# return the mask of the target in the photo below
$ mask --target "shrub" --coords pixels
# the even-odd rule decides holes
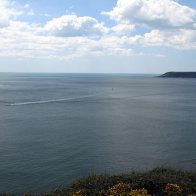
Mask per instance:
[[[151,196],[149,195],[147,190],[143,188],[144,189],[140,189],[132,190],[129,194],[129,196]]]
[[[131,186],[128,184],[123,183],[119,183],[115,185],[111,187],[110,187],[106,193],[107,196],[127,196],[128,194],[131,190]]]
[[[84,190],[79,190],[79,191],[72,193],[71,192],[71,196],[87,196],[87,195]]]
[[[167,196],[177,196],[182,195],[182,188],[176,184],[174,184],[168,183],[165,188],[164,192],[165,192]]]

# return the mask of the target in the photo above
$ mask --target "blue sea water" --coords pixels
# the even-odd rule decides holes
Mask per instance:
[[[134,169],[150,169],[157,166],[172,166],[192,170],[196,169],[195,161],[196,157],[196,79],[173,79],[157,78],[152,75],[102,74],[15,74],[0,73],[0,192],[32,192],[49,191],[69,183],[78,178],[94,173],[110,173],[114,174],[128,172]]]

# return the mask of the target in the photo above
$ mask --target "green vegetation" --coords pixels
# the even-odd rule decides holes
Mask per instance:
[[[140,196],[155,195],[160,196],[165,195],[163,196],[192,195],[196,195],[196,173],[194,172],[182,171],[178,171],[173,169],[167,168],[157,168],[147,172],[133,172],[129,174],[117,175],[112,176],[106,175],[92,175],[83,179],[79,180],[72,184],[60,190],[57,190],[54,192],[46,194],[44,195],[53,196],[59,196],[63,195],[72,196],[87,196],[91,195],[104,196],[127,196],[125,195],[136,196],[134,195]]]
[[[25,192],[24,196],[35,196],[39,195],[44,196],[196,196],[196,172],[192,172],[170,169],[172,168],[165,168],[161,167],[145,172],[133,172],[129,174],[115,175],[92,175],[85,178],[79,180],[61,189],[55,190],[54,192],[38,194],[26,193]],[[10,194],[0,194],[6,196]]]

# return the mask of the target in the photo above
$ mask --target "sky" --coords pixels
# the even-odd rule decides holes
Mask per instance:
[[[196,71],[196,0],[190,0],[92,0],[4,0],[0,0],[0,72],[47,72],[70,73],[161,73],[169,71]]]

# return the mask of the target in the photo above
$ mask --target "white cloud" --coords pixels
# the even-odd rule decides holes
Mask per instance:
[[[48,22],[47,23],[45,27],[46,30],[50,33],[56,36],[68,37],[83,36],[96,36],[101,35],[105,33],[107,33],[108,29],[105,27],[103,23],[100,23],[95,19],[91,17],[86,16],[82,17],[78,17],[77,15],[73,14],[71,15],[65,15],[59,18],[55,18]]]
[[[149,47],[164,46],[184,50],[189,50],[196,49],[196,29],[195,31],[196,23],[196,11],[193,9],[186,6],[181,5],[178,1],[170,0],[129,0],[131,1],[123,0],[118,0],[116,5],[111,11],[107,12],[103,12],[103,14],[107,15],[118,23],[117,26],[112,28],[112,30],[120,33],[115,35],[120,36],[125,35],[124,38],[120,38],[131,47],[134,45],[142,47]],[[139,32],[138,27],[142,27],[151,32],[136,35]],[[131,35],[131,33],[134,29],[135,36]],[[133,27],[133,28],[128,29],[129,25]]]
[[[12,12],[11,10],[7,8],[7,2],[3,1],[0,1],[0,28],[8,26],[9,24],[10,17],[12,16]]]
[[[4,28],[0,29],[0,56],[12,56],[24,58],[24,57],[33,58],[52,58],[60,60],[67,60],[84,56],[110,56],[115,55],[126,56],[137,55],[132,49],[126,46],[126,41],[125,37],[120,38],[120,37],[108,35],[99,37],[98,39],[93,39],[87,36],[61,37],[50,35],[43,35],[42,28],[38,26],[29,24],[24,22],[12,21],[9,27]]]
[[[145,35],[140,35],[128,36],[130,37],[125,36],[121,38],[121,42],[124,43],[124,47],[128,45],[129,47],[136,46],[140,46],[141,50],[144,47],[157,47],[155,46],[162,47],[167,47],[174,48],[180,50],[192,50],[196,49],[196,31],[194,30],[188,30],[183,29],[179,30],[171,30],[169,31],[153,30],[148,33],[143,34]]]
[[[194,30],[187,30],[184,29],[180,30],[175,30],[167,31],[153,30],[149,33],[147,33],[143,36],[142,41],[142,42],[148,46],[150,45],[155,46],[163,46],[172,47],[178,49],[185,50],[196,49],[196,31]]]
[[[23,6],[19,6],[23,8],[23,10],[25,10],[26,15],[30,16],[34,16],[35,15],[35,11],[32,9],[30,4],[26,4]]]
[[[30,4],[26,4],[25,3],[24,8],[29,8],[30,6]]]
[[[15,19],[17,16],[22,14],[24,13],[20,11],[16,11],[13,7],[13,2],[9,1],[11,2],[4,0],[5,1],[0,0],[0,28],[3,28],[9,26],[11,20]]]
[[[194,9],[184,6],[173,0],[118,0],[117,5],[111,11],[107,12],[103,12],[103,14],[108,15],[112,19],[117,21],[121,23],[128,23],[132,24],[143,25],[153,28],[161,29],[182,28],[187,28],[191,29],[194,28],[194,24],[196,21],[196,12]]]
[[[9,27],[0,29],[0,56],[12,56],[24,58],[24,57],[41,58],[51,58],[59,60],[67,60],[84,56],[94,55],[95,56],[123,56],[142,55],[142,47],[149,47],[164,46],[171,47],[179,49],[192,49],[196,48],[196,34],[191,30],[183,30],[179,31],[163,32],[159,30],[153,30],[150,32],[143,35],[126,36],[108,35],[102,36],[97,39],[92,39],[89,37],[84,36],[78,37],[79,36],[71,37],[60,37],[56,36],[42,35],[42,28],[38,26],[20,22],[14,20]],[[134,46],[140,46],[140,51],[136,52],[133,50]]]
[[[50,14],[46,13],[42,15],[46,16],[44,17],[50,17]]]
[[[118,25],[114,26],[110,29],[111,33],[113,33],[120,36],[126,35],[130,35],[131,33],[135,28],[135,27],[134,25],[126,24],[116,24]]]
[[[143,47],[148,47],[165,46],[180,49],[196,49],[196,32],[192,29],[177,29],[173,28],[161,29],[153,29],[149,32],[142,35],[137,35],[137,26],[138,25],[132,24],[130,20],[124,20],[123,18],[117,19],[119,22],[116,26],[110,27],[106,27],[103,23],[99,22],[94,18],[86,16],[79,17],[75,14],[67,15],[57,18],[55,18],[49,21],[44,25],[34,24],[20,21],[15,17],[20,13],[4,0],[5,4],[0,0],[0,56],[11,56],[25,58],[23,57],[34,58],[51,58],[60,60],[64,60],[76,58],[84,56],[113,56],[111,55],[122,56],[143,55],[142,51]],[[137,52],[133,51],[135,46],[137,47]],[[138,1],[139,0],[132,0],[131,3]],[[25,8],[27,15],[29,9]],[[130,1],[124,1],[128,4],[130,4]],[[166,2],[170,0],[162,0]],[[148,0],[150,3],[152,0]]]

